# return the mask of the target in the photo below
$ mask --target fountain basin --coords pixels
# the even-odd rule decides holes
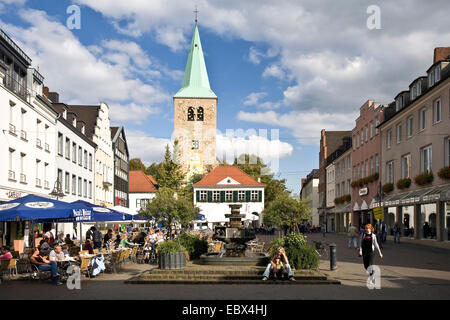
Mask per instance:
[[[266,266],[269,262],[269,256],[265,253],[246,252],[245,257],[229,257],[221,252],[214,252],[201,255],[200,259],[195,262],[204,265],[222,265],[245,266]]]

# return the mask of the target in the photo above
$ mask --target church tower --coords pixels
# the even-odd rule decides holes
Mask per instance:
[[[186,66],[182,87],[174,96],[174,137],[178,142],[178,150],[175,150],[175,154],[189,180],[196,173],[203,174],[209,166],[214,167],[217,165],[216,160],[216,130],[217,108],[217,97],[210,87],[209,80],[203,54],[197,23],[196,23]]]

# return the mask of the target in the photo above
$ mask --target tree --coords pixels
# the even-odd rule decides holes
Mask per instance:
[[[304,220],[311,220],[311,208],[304,200],[296,199],[285,193],[284,193],[269,203],[269,204],[264,210],[264,224],[282,227],[290,227],[298,232],[298,225]]]
[[[164,159],[159,165],[156,177],[154,177],[160,186],[172,189],[177,192],[179,191],[184,183],[185,177],[181,165],[176,162],[173,155],[171,153],[168,145],[166,145],[166,149]],[[178,143],[176,139],[174,145],[174,150],[176,150]]]
[[[259,177],[261,182],[261,183],[265,184],[264,196],[265,204],[265,209],[273,201],[284,194],[290,195],[290,191],[286,187],[286,179],[275,179],[273,173],[269,172],[269,169],[262,159],[258,157],[251,155],[245,154],[247,155],[242,155],[234,160],[234,165],[238,167],[257,181]]]
[[[147,218],[153,217],[158,223],[162,223],[163,226],[169,228],[169,234],[172,235],[172,227],[174,226],[176,231],[176,222],[180,223],[183,226],[187,226],[191,221],[199,218],[199,210],[193,204],[193,202],[181,197],[176,196],[175,191],[166,187],[161,187],[157,195],[152,201],[148,203],[146,208],[140,213]]]
[[[145,172],[146,170],[146,168],[142,161],[138,158],[133,158],[135,159],[131,159],[129,163],[130,165],[130,171],[141,171]]]

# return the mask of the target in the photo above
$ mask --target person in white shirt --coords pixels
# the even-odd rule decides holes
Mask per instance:
[[[65,257],[64,253],[63,253],[61,245],[57,245],[59,244],[55,245],[53,250],[50,252],[49,256],[49,260],[57,262],[58,261],[64,261]]]

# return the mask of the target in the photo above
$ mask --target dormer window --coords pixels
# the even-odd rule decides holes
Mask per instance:
[[[84,134],[85,134],[85,125],[82,125],[81,128],[81,133]]]
[[[440,72],[441,66],[442,65],[438,64],[429,72],[428,77],[428,86],[431,87],[440,80],[441,77]]]
[[[66,119],[67,119],[67,110],[64,109],[63,112],[63,118]]]
[[[76,122],[77,124],[76,119],[77,118],[73,118],[72,124],[75,128],[76,126]]]
[[[397,112],[402,109],[403,105],[403,95],[401,95],[397,98],[396,103],[396,112]]]

